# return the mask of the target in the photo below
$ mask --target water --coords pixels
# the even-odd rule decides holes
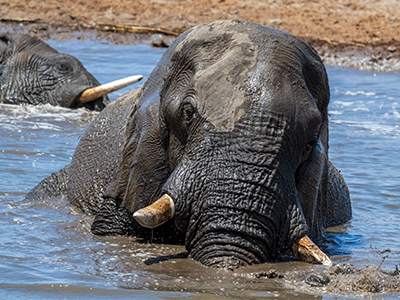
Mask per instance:
[[[395,252],[400,250],[399,240],[400,236],[400,171],[400,153],[399,149],[400,135],[399,123],[400,119],[400,91],[398,84],[400,77],[400,73],[380,73],[364,72],[343,68],[328,68],[331,87],[330,120],[330,158],[341,171],[347,182],[351,193],[353,209],[353,219],[346,229],[346,239],[351,238],[349,248],[352,252],[352,260],[359,260],[366,263],[370,260],[381,261],[380,255],[376,254],[376,250],[384,250],[388,248]],[[384,263],[400,264],[400,256],[393,253]]]
[[[285,299],[344,299],[343,296],[309,296],[313,291],[296,289],[274,279],[259,279],[254,277],[255,272],[265,272],[272,268],[282,272],[289,270],[305,270],[315,267],[301,262],[266,264],[244,268],[234,273],[204,268],[194,261],[178,258],[154,264],[147,264],[155,257],[177,254],[185,251],[182,246],[141,244],[129,237],[98,237],[90,234],[91,217],[83,215],[64,200],[24,202],[24,195],[44,178],[68,164],[81,135],[96,113],[45,106],[40,107],[0,105],[0,227],[0,299],[175,299],[266,299],[270,298]],[[331,87],[330,122],[330,158],[346,179],[352,196],[354,217],[348,224],[332,228],[328,234],[327,251],[335,254],[332,258],[335,263],[352,263],[359,267],[367,264],[378,266],[383,260],[381,250],[390,249],[389,255],[382,264],[383,268],[391,268],[400,263],[400,187],[399,121],[400,115],[400,91],[397,87],[400,77],[399,73],[372,73],[337,67],[328,67]],[[116,46],[84,41],[50,42],[57,50],[77,56],[85,66],[102,83],[137,74],[147,77],[165,50],[144,46]],[[110,95],[111,101],[128,91],[131,87]],[[385,299],[398,299],[397,295],[386,295]],[[143,83],[136,83],[135,89]]]

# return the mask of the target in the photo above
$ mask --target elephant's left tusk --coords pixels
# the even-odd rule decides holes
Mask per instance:
[[[326,266],[332,266],[332,263],[328,256],[321,251],[307,236],[305,236],[302,238],[294,244],[292,248],[294,253],[300,260],[311,263],[318,263],[322,264]]]
[[[165,194],[162,197],[152,204],[135,212],[133,216],[139,223],[141,226],[149,228],[154,228],[166,222],[174,216],[175,212],[175,207],[173,199],[169,195]]]
[[[144,77],[141,75],[134,75],[136,76],[132,76],[118,80],[105,84],[85,90],[81,95],[76,101],[79,104],[83,104],[94,100],[98,98],[106,95],[117,90],[118,90],[135,83],[141,80]]]

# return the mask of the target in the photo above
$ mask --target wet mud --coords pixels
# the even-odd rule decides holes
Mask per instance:
[[[350,264],[336,266],[328,272],[328,276],[331,278],[331,282],[327,286],[327,291],[333,292],[338,291],[342,292],[361,293],[370,293],[374,294],[387,293],[396,293],[400,292],[400,273],[397,266],[396,266],[395,270],[381,270],[380,268],[367,266],[360,268],[356,268]]]
[[[400,291],[400,273],[397,266],[391,270],[383,270],[375,266],[367,266],[357,268],[351,264],[340,264],[326,270],[317,269],[304,272],[292,272],[282,275],[285,279],[285,284],[290,287],[302,292],[313,293],[319,295],[334,295],[346,297],[354,297],[367,298],[386,295],[387,296],[394,295],[398,295]]]

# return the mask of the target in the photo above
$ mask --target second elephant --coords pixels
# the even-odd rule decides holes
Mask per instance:
[[[93,110],[101,111],[109,102],[108,96],[101,96],[87,103],[81,104],[77,100],[82,93],[86,90],[100,85],[93,75],[86,70],[79,60],[70,55],[60,53],[39,39],[22,34],[0,34],[0,103],[15,104],[29,104],[33,105],[42,104],[48,104],[70,108],[83,107]]]

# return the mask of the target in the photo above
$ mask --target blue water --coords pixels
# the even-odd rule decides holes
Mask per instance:
[[[344,238],[354,237],[350,240],[349,248],[352,252],[353,260],[367,261],[372,259],[381,260],[381,255],[377,254],[378,250],[392,249],[391,253],[383,265],[390,262],[392,267],[396,264],[400,264],[400,197],[400,150],[400,121],[400,91],[399,87],[400,73],[380,73],[364,72],[343,68],[328,68],[331,87],[330,120],[330,158],[341,171],[347,182],[351,193],[353,209],[353,219],[346,228],[347,236]]]
[[[270,297],[281,299],[309,299],[310,296],[278,285],[273,281],[259,281],[246,275],[246,270],[234,274],[203,268],[198,263],[185,259],[168,261],[148,266],[143,263],[148,258],[177,253],[184,251],[182,246],[141,244],[129,237],[97,237],[90,234],[91,217],[83,215],[64,200],[25,202],[24,195],[44,178],[68,164],[81,135],[97,113],[46,106],[37,107],[27,106],[23,107],[0,104],[0,243],[0,299],[132,299],[262,299]],[[326,247],[336,255],[332,257],[335,263],[352,263],[359,267],[366,264],[377,266],[382,262],[381,250],[391,250],[382,267],[393,269],[400,261],[400,151],[400,130],[398,126],[400,118],[400,73],[374,73],[336,67],[327,67],[331,86],[330,123],[330,159],[342,173],[348,184],[351,193],[354,217],[348,224],[331,229]],[[66,42],[48,42],[59,51],[74,55],[102,83],[141,73],[145,80],[165,50],[144,45],[132,46],[120,46],[73,40]],[[113,100],[127,91],[141,86],[142,82],[114,93],[109,97]],[[339,297],[320,296],[324,299],[343,299]],[[255,267],[266,272],[268,265]],[[298,263],[295,268],[303,268],[304,264]]]

